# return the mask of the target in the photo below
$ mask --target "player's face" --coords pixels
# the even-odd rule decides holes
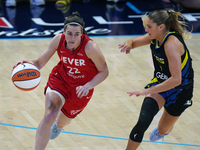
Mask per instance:
[[[81,27],[79,26],[74,26],[68,25],[65,31],[64,32],[67,44],[67,48],[70,50],[74,50],[80,45],[82,32],[81,31]]]
[[[147,17],[146,19],[146,23],[145,32],[147,32],[149,35],[151,40],[152,39],[156,39],[157,34],[158,32],[158,28],[157,24],[152,21]]]

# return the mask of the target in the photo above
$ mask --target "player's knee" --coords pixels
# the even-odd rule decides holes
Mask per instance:
[[[55,111],[59,106],[59,104],[53,101],[50,101],[47,106],[48,110],[51,111]]]
[[[46,94],[46,108],[48,111],[52,111],[56,110],[62,106],[62,102],[59,96],[56,94],[52,92],[50,92]]]
[[[62,104],[58,104],[53,101],[49,101],[48,103],[47,101],[46,107],[44,119],[45,119],[45,122],[52,122],[53,119],[53,122],[56,118],[59,111],[62,106]]]
[[[141,142],[143,138],[144,133],[147,129],[152,121],[154,117],[157,113],[159,110],[158,104],[157,103],[154,99],[150,97],[146,97],[144,100],[141,110],[139,118],[137,123],[133,129],[132,130],[130,134],[130,139],[133,141],[137,142]]]
[[[51,99],[47,98],[46,101],[46,107],[47,111],[54,112],[54,111],[58,111],[58,108],[59,110],[62,106],[62,101],[59,99]]]

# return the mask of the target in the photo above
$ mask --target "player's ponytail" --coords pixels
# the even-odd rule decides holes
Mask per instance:
[[[175,12],[174,10],[168,10],[167,12],[169,16],[170,20],[169,18],[170,22],[168,27],[169,29],[169,31],[175,31],[181,34],[183,38],[183,39],[187,40],[185,39],[189,39],[192,37],[188,34],[192,33],[190,32],[185,28],[188,26],[183,15],[179,12]]]
[[[142,18],[144,27],[145,25],[145,18],[147,17],[159,26],[159,25],[164,24],[166,28],[166,30],[170,31],[174,31],[180,33],[182,36],[184,40],[191,38],[191,35],[188,35],[192,32],[190,32],[186,29],[187,25],[187,24],[184,19],[183,15],[179,12],[175,12],[174,10],[167,10],[169,11],[163,10],[156,10],[147,15],[145,14]]]
[[[87,32],[85,30],[85,24],[83,20],[80,16],[79,12],[73,12],[72,15],[67,17],[64,23],[64,31],[65,31],[68,25],[76,26],[80,26],[84,35],[85,33],[87,36]]]

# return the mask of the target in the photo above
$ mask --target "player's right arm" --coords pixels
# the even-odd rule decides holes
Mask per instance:
[[[37,59],[32,61],[37,68],[40,69],[46,64],[56,51],[59,45],[60,40],[61,38],[61,34],[59,34],[55,36],[54,37],[51,41],[46,49]]]
[[[38,69],[40,69],[46,64],[56,51],[58,47],[60,41],[61,35],[62,34],[59,34],[55,36],[54,37],[49,44],[45,51],[36,59],[32,61],[28,61],[24,60],[15,64],[15,66],[13,68],[17,66],[17,65],[21,63],[22,64],[27,62],[30,63],[34,64]]]
[[[121,52],[125,52],[126,54],[130,53],[130,50],[141,46],[147,45],[151,43],[151,40],[148,34],[143,35],[145,36],[136,37],[138,38],[131,39],[127,41],[123,44],[119,44],[118,47],[119,45],[119,49],[121,49]]]

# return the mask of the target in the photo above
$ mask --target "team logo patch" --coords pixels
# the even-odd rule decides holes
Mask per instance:
[[[79,52],[79,53],[76,54],[79,56],[83,56],[83,54]]]
[[[184,106],[188,106],[192,105],[192,100],[187,100],[185,104],[184,105]]]
[[[71,112],[71,115],[74,115],[80,112],[81,111],[83,110],[81,109],[79,110],[71,110],[70,114]]]

